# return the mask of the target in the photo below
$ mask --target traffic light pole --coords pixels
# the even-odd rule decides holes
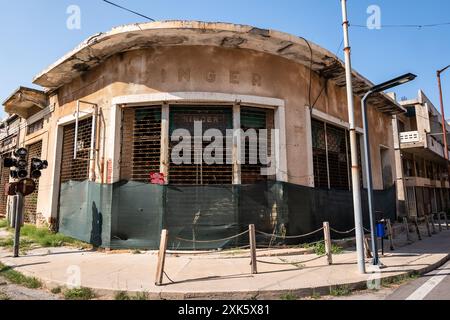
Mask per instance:
[[[19,257],[20,243],[20,232],[22,221],[23,201],[24,197],[22,193],[21,192],[17,192],[16,196],[15,215],[15,224],[14,245],[14,256],[15,258]]]

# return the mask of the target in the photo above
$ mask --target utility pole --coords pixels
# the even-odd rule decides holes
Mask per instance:
[[[353,200],[356,238],[357,260],[359,273],[365,274],[364,242],[363,241],[364,235],[362,217],[361,192],[360,185],[360,180],[357,145],[357,137],[354,110],[354,102],[352,82],[351,51],[348,32],[349,22],[347,16],[347,0],[341,0],[343,24],[344,42],[345,65],[346,69],[346,80],[350,134],[351,163]]]
[[[448,149],[447,135],[446,126],[445,111],[444,106],[442,89],[441,80],[441,74],[449,68],[450,68],[450,64],[448,66],[442,69],[437,71],[438,86],[439,90],[440,103],[442,120],[442,130],[444,146],[444,156],[447,161],[449,160]],[[450,173],[450,168],[447,162],[447,167]]]
[[[19,191],[18,191],[15,197],[16,197],[15,214],[14,212],[15,219],[15,223],[14,242],[13,249],[14,255],[12,255],[16,258],[19,257],[20,243],[20,230],[22,225],[23,207],[23,194]]]

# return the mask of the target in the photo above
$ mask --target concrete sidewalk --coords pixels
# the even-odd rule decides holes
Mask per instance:
[[[450,231],[445,230],[430,238],[423,233],[423,240],[406,246],[406,234],[400,235],[396,240],[397,249],[393,252],[388,251],[381,261],[388,267],[377,274],[360,275],[357,270],[355,251],[350,249],[341,254],[333,256],[334,264],[328,267],[325,257],[319,257],[313,254],[304,254],[292,255],[292,251],[283,256],[266,256],[258,258],[258,275],[250,275],[250,259],[243,253],[236,257],[224,256],[220,254],[180,255],[169,255],[166,260],[166,272],[168,277],[164,277],[165,285],[158,287],[154,285],[157,256],[157,252],[148,252],[143,254],[121,253],[105,253],[75,250],[70,248],[40,249],[30,251],[27,256],[14,259],[9,251],[0,251],[0,262],[13,267],[26,275],[40,278],[48,289],[73,283],[80,274],[81,286],[91,288],[104,298],[112,297],[117,291],[138,292],[146,292],[150,299],[278,299],[288,293],[302,298],[314,294],[329,294],[331,286],[346,286],[350,288],[365,289],[369,278],[387,278],[413,272],[424,273],[436,268],[450,259]]]

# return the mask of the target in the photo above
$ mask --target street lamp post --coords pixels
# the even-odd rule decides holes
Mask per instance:
[[[373,257],[372,264],[376,266],[380,265],[377,242],[376,229],[376,225],[374,217],[373,196],[373,187],[371,163],[371,159],[369,139],[369,133],[367,113],[367,100],[371,94],[381,92],[386,90],[403,84],[411,81],[415,79],[416,75],[409,73],[375,86],[370,89],[364,96],[361,101],[364,135],[364,153],[366,161],[367,191],[368,189],[368,202],[370,222],[371,232],[371,237]]]
[[[449,160],[448,148],[447,133],[446,126],[445,111],[444,106],[442,89],[441,80],[441,74],[449,68],[450,68],[450,64],[448,66],[442,69],[437,71],[438,86],[439,90],[440,103],[442,120],[442,130],[444,146],[444,156],[446,160]],[[450,172],[450,168],[447,163],[447,167]]]

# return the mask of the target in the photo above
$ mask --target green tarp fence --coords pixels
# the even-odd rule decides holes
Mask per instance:
[[[261,233],[257,233],[257,242],[259,246],[290,244],[297,244],[321,239],[323,235],[319,233],[306,238],[296,239],[286,239],[282,237],[305,234],[322,227],[323,221],[329,221],[332,228],[343,231],[351,230],[354,226],[352,192],[348,191],[321,190],[279,182],[269,182],[253,185],[199,186],[160,186],[128,181],[124,181],[113,185],[102,185],[90,182],[77,182],[71,181],[61,186],[59,218],[59,231],[65,234],[101,247],[116,249],[157,249],[159,246],[161,229],[169,229],[169,248],[179,250],[201,250],[248,246],[248,234],[232,239],[226,239],[247,230],[249,224],[255,224],[256,230],[278,237],[271,237]],[[395,186],[387,190],[375,192],[375,208],[378,218],[396,219],[396,195]],[[363,211],[365,228],[369,228],[367,201],[367,192],[363,190]],[[333,238],[343,237],[338,234],[333,234]]]

